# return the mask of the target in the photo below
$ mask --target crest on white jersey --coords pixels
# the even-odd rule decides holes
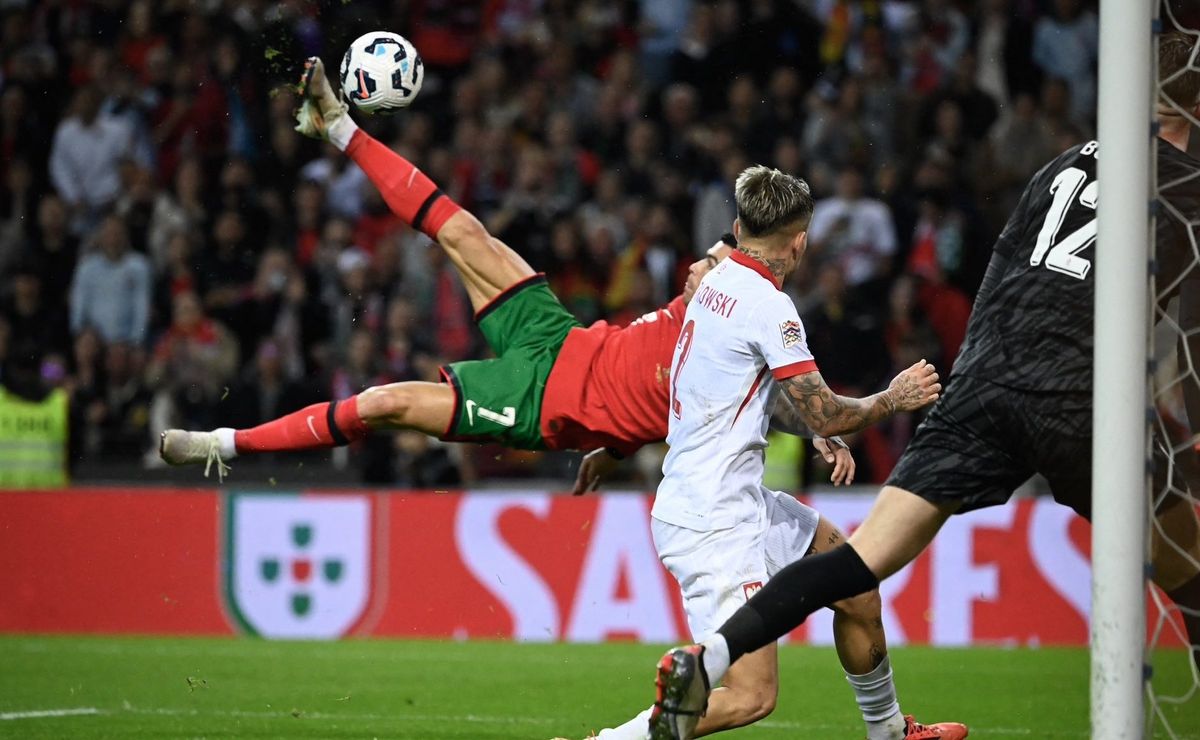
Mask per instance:
[[[780,323],[780,328],[784,349],[789,348],[803,341],[803,335],[801,326],[799,322],[794,320],[789,320]]]

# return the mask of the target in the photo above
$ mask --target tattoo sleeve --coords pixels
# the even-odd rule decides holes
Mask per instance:
[[[855,432],[891,416],[895,411],[895,404],[886,391],[862,399],[840,396],[831,390],[818,372],[808,372],[783,381],[784,394],[798,416],[800,421],[816,434],[825,437]]]
[[[770,421],[770,428],[778,432],[811,439],[814,435],[813,431],[804,422],[790,399],[787,395],[781,395],[777,400]]]

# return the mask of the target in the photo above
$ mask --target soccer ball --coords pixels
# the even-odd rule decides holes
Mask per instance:
[[[424,73],[423,61],[414,46],[401,35],[385,31],[366,33],[351,43],[343,57],[340,70],[341,86],[346,97],[358,109],[366,113],[390,112],[409,106],[421,89]]]

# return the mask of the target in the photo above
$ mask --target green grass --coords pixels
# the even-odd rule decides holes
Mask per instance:
[[[631,644],[577,645],[520,645],[486,642],[360,641],[317,643],[223,639],[0,637],[0,737],[141,738],[366,738],[461,739],[578,737],[628,718],[651,701],[653,665],[663,648]],[[904,648],[892,652],[903,707],[925,719],[956,719],[972,725],[972,738],[1087,738],[1087,653],[1076,649],[1009,650]],[[771,717],[737,736],[748,738],[861,738],[864,734],[852,697],[831,650],[794,646],[782,648],[780,705]],[[1160,686],[1181,690],[1192,684],[1182,652],[1166,653],[1156,666]],[[1178,737],[1200,738],[1200,696],[1171,714]],[[95,713],[63,717],[11,718],[12,713],[73,709]]]

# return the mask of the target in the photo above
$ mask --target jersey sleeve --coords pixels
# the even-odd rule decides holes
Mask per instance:
[[[807,345],[807,337],[795,307],[790,298],[782,292],[775,292],[760,304],[755,312],[748,328],[749,343],[767,364],[776,380],[781,380],[817,370],[817,365]]]

